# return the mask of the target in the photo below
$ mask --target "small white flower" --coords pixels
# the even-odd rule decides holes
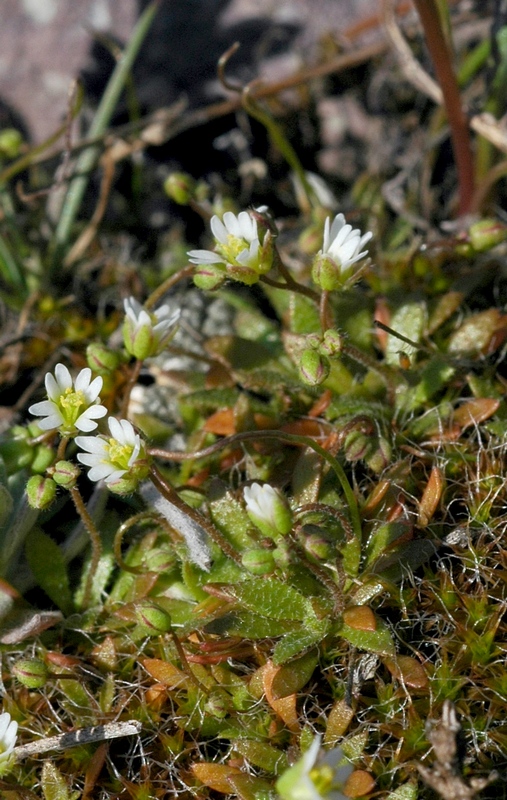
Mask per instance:
[[[353,771],[353,766],[349,763],[335,771],[333,778],[327,771],[331,768],[325,765],[320,768],[324,794],[318,789],[312,777],[312,769],[318,773],[319,768],[315,769],[321,743],[321,737],[317,735],[308,749],[297,762],[283,773],[276,783],[276,789],[280,797],[284,800],[347,800],[340,790],[331,790],[331,785],[337,783],[342,785]],[[343,760],[343,754],[339,748],[327,755],[332,755],[335,763]],[[318,782],[318,774],[314,775]]]
[[[269,232],[265,233],[262,244],[256,219],[244,210],[237,215],[229,211],[223,215],[223,222],[218,216],[214,215],[209,223],[215,240],[215,250],[192,250],[188,252],[190,262],[200,267],[203,274],[210,272],[217,276],[223,272],[223,278],[228,277],[250,285],[258,281],[260,275],[267,273],[271,267],[273,258],[272,237]]]
[[[81,369],[74,382],[69,371],[63,364],[59,363],[55,368],[55,374],[47,373],[45,377],[45,383],[48,399],[30,406],[29,411],[33,415],[42,417],[38,424],[43,431],[58,429],[63,436],[73,436],[79,431],[88,433],[98,426],[94,420],[101,418],[107,414],[107,409],[100,404],[99,394],[102,388],[103,378],[99,376],[90,381],[92,373],[90,368]]]
[[[88,475],[89,479],[93,481],[103,480],[109,485],[127,479],[132,479],[134,483],[146,476],[148,469],[145,444],[128,420],[110,417],[108,421],[111,438],[107,439],[103,436],[76,436],[76,444],[86,453],[78,453],[77,458],[79,462],[90,468]]]
[[[248,513],[254,523],[262,528],[264,526],[272,530],[285,535],[291,530],[292,524],[292,514],[285,499],[280,492],[268,484],[253,483],[252,485],[244,488],[243,493]]]
[[[180,309],[171,309],[169,305],[165,304],[151,312],[147,310],[132,296],[124,300],[124,307],[126,315],[124,327],[124,343],[129,353],[139,359],[143,359],[157,355],[161,352],[173,334],[181,313]]]
[[[342,272],[346,271],[349,267],[367,255],[368,251],[362,249],[367,242],[371,239],[372,233],[368,232],[362,236],[360,229],[353,229],[351,225],[346,223],[344,215],[340,213],[336,215],[331,225],[330,222],[330,216],[326,218],[324,229],[323,246],[321,253],[330,257],[339,265]]]
[[[16,743],[18,724],[16,721],[11,720],[11,715],[7,712],[0,713],[0,764],[9,758],[14,748]]]

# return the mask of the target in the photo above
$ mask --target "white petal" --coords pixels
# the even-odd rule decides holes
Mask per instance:
[[[210,219],[210,225],[214,238],[222,244],[224,244],[227,242],[228,232],[224,224],[216,214]],[[224,217],[225,220],[225,214]]]
[[[60,387],[55,378],[51,373],[47,373],[45,377],[45,386],[48,397],[52,400],[56,402],[60,397],[62,393]]]
[[[85,398],[88,403],[94,403],[98,397],[102,388],[103,384],[103,380],[101,376],[97,376],[90,384],[88,388],[85,392]]]
[[[346,223],[344,215],[340,213],[335,216],[335,217],[330,227],[329,236],[330,240],[333,240]],[[329,217],[326,219],[330,219]]]
[[[50,430],[55,429],[59,427],[64,423],[64,419],[60,413],[56,413],[52,415],[38,421],[37,424],[41,430]]]
[[[123,303],[124,305],[124,309],[126,314],[133,313],[136,317],[142,309],[142,305],[132,296],[128,298],[124,299]]]
[[[125,473],[125,470],[115,470],[114,466],[108,462],[106,463],[100,464],[92,467],[88,473],[88,478],[93,481],[97,481],[105,479],[111,479],[110,475],[111,476],[115,476],[119,472],[122,474],[119,477]]]
[[[91,437],[89,436],[77,436],[75,439],[76,444],[82,449],[88,452],[105,457],[108,453],[108,444],[102,437],[96,436]]]
[[[91,432],[97,428],[97,423],[92,420],[86,415],[86,411],[77,418],[74,424],[77,429],[85,433]]]
[[[81,391],[86,392],[86,391],[90,385],[90,382],[92,373],[90,368],[86,367],[81,370],[77,376],[75,380],[74,385],[76,391]]]
[[[60,413],[58,407],[53,401],[49,400],[45,400],[34,404],[29,407],[28,411],[32,414],[36,416],[44,416],[53,414]]]
[[[252,218],[248,212],[244,211],[239,214],[238,219],[240,234],[240,236],[250,242],[257,237],[257,222]]]
[[[125,470],[117,470],[115,471],[110,473],[105,479],[107,484],[115,482],[119,480],[125,475],[127,471]]]
[[[140,440],[138,435],[132,425],[128,420],[124,419],[120,419],[119,423],[120,423],[122,429],[123,435],[123,442],[132,446],[135,446]]]
[[[3,738],[11,721],[10,713],[4,711],[0,716],[0,740],[3,740]]]
[[[206,250],[192,250],[187,253],[190,263],[197,264],[204,264],[223,263],[223,258],[218,254],[212,251]]]
[[[233,212],[228,211],[223,214],[223,222],[229,234],[235,237],[241,237],[241,228],[238,220],[236,216]]]
[[[77,453],[77,460],[82,464],[86,466],[92,467],[100,463],[99,456],[95,454],[87,453]]]
[[[61,394],[65,389],[72,388],[72,379],[69,371],[67,367],[60,363],[55,366],[55,374],[56,380],[60,389]]]
[[[111,416],[108,421],[108,425],[112,436],[114,439],[124,445],[123,435],[123,431],[122,427],[117,419]]]

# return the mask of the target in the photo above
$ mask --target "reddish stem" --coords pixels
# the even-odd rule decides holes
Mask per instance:
[[[432,59],[437,79],[442,91],[451,133],[451,141],[458,174],[459,192],[459,215],[470,213],[474,191],[474,158],[471,144],[468,120],[462,106],[460,93],[452,61],[451,52],[445,37],[437,5],[436,0],[414,0],[424,31],[427,46]]]

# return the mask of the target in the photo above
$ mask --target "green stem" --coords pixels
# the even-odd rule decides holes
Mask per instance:
[[[459,215],[470,213],[474,191],[474,177],[475,173],[474,158],[471,144],[468,120],[463,108],[457,80],[454,70],[450,50],[445,35],[436,0],[414,0],[424,31],[427,46],[433,62],[436,75],[441,88],[451,132],[451,141],[458,174],[459,192]]]
[[[102,545],[100,535],[88,511],[78,488],[74,487],[69,490],[76,509],[90,538],[92,549],[92,555],[83,598],[83,607],[88,608],[91,601],[94,577],[97,571],[102,553]]]
[[[88,134],[90,138],[100,137],[105,131],[109,124],[140,48],[148,32],[158,8],[160,0],[153,0],[140,17],[135,27],[131,38],[123,54],[116,66],[99,105]],[[76,172],[80,174],[72,180],[67,192],[53,242],[53,252],[52,267],[53,271],[59,267],[63,253],[71,236],[72,228],[80,207],[89,179],[89,174],[95,165],[100,151],[98,147],[90,147],[82,152],[76,164]]]
[[[248,431],[227,437],[205,449],[192,453],[184,453],[154,448],[149,448],[149,455],[171,461],[182,461],[207,457],[226,447],[248,440],[271,439],[285,442],[290,445],[298,445],[311,448],[321,456],[329,465],[336,475],[343,491],[350,514],[355,538],[361,539],[361,524],[359,512],[355,496],[343,468],[335,458],[315,441],[309,437],[286,433],[278,430],[273,431]]]

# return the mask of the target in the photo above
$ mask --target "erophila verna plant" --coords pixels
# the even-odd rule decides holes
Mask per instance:
[[[84,142],[63,154],[65,201],[50,192],[46,219],[43,205],[52,179],[38,151],[0,130],[0,297],[7,305],[0,342],[0,517],[0,631],[2,711],[0,715],[0,796],[46,800],[176,798],[251,800],[433,800],[491,800],[505,795],[507,674],[506,669],[506,312],[504,166],[495,149],[502,136],[506,51],[500,14],[478,42],[475,11],[458,3],[446,25],[444,4],[416,0],[441,92],[427,73],[384,66],[380,45],[365,63],[341,44],[328,63],[328,41],[317,69],[293,76],[286,86],[300,99],[304,125],[290,141],[280,116],[281,88],[255,82],[243,88],[227,75],[234,47],[220,59],[219,77],[229,95],[209,112],[209,120],[239,113],[235,135],[212,133],[213,147],[224,148],[224,174],[214,162],[203,178],[143,156],[144,147],[171,143],[191,132],[207,137],[201,109],[179,107],[126,123],[117,134],[108,127],[156,5],[147,5]],[[424,52],[419,36],[385,2],[382,15],[404,65],[414,66],[398,37],[404,33],[414,59]],[[314,163],[323,174],[306,173],[295,150],[315,140]],[[97,165],[101,196],[87,221],[93,191],[83,193]],[[335,79],[346,69],[346,81],[337,92],[323,75],[332,61]],[[80,109],[78,88],[70,101],[66,130]],[[411,92],[428,89],[431,100],[411,103]],[[449,36],[464,15],[454,55]],[[115,183],[124,158],[132,158],[132,168]],[[474,114],[482,91],[488,115]],[[471,148],[469,125],[480,134]]]

